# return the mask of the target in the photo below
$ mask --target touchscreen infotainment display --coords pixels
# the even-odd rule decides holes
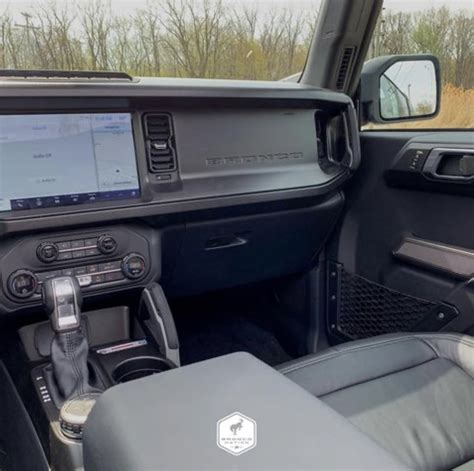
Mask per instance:
[[[34,209],[140,197],[140,192],[132,127],[131,113],[82,113],[78,114],[11,115],[0,115],[0,211]]]

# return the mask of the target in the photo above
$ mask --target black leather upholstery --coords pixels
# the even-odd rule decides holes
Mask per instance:
[[[468,335],[438,334],[399,334],[382,336],[366,340],[352,342],[281,365],[278,370],[316,396],[345,417],[411,468],[427,470],[443,470],[455,468],[474,459],[474,339]]]

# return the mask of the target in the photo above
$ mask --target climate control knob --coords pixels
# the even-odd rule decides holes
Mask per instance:
[[[10,275],[8,282],[8,287],[9,291],[13,296],[17,298],[24,299],[31,297],[35,292],[38,286],[38,280],[35,274],[28,270],[18,270]]]
[[[112,236],[108,235],[101,235],[98,239],[97,246],[101,253],[108,255],[109,255],[115,252],[118,246],[117,242]]]
[[[128,254],[122,261],[122,266],[121,266],[123,274],[129,279],[134,280],[141,278],[145,275],[147,269],[146,264],[144,257],[138,254]]]
[[[54,243],[48,242],[43,242],[38,246],[37,251],[37,256],[39,260],[45,263],[50,263],[54,261],[58,258],[59,252],[58,246]]]

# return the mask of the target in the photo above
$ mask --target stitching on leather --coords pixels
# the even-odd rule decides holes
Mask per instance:
[[[428,340],[422,337],[416,337],[421,341],[431,350],[432,350],[436,357],[440,358],[439,352],[434,347],[431,343],[427,341]]]
[[[391,375],[407,371],[424,365],[434,361],[442,359],[438,357],[431,359],[427,360],[415,365],[395,370],[393,372],[387,373],[362,381],[352,383],[340,388],[336,389],[324,394],[315,396],[321,399],[334,393],[357,386],[363,384],[368,383],[379,380],[385,377],[391,376]],[[452,363],[453,367],[459,367],[451,362],[452,361],[447,360],[450,363]]]
[[[470,348],[474,348],[474,341],[470,341],[470,340],[464,337],[458,339],[458,337],[453,335],[449,336],[442,336],[433,334],[435,335],[429,335],[427,339],[434,339],[442,341],[447,341],[454,342],[457,344],[462,344]],[[455,360],[450,358],[446,358],[449,361],[454,365],[462,370],[466,374],[470,377],[474,379],[474,377],[465,368],[461,362]],[[426,343],[436,352],[435,346],[430,344],[424,339],[419,339]],[[445,358],[440,355],[438,353],[438,358]]]
[[[321,362],[327,360],[350,353],[378,348],[378,347],[400,343],[408,341],[413,340],[413,337],[402,337],[404,338],[390,339],[392,340],[381,341],[368,345],[353,347],[346,348],[342,351],[337,351],[325,354],[319,355],[311,359],[306,360],[304,363],[300,363],[296,365],[287,367],[280,370],[281,373],[286,373],[294,371],[300,369],[304,367],[313,365]]]
[[[427,334],[423,335],[415,335],[413,336],[420,339],[429,339],[446,340],[462,344],[474,348],[474,339],[472,340],[468,339],[466,335],[463,336],[462,334],[458,335],[448,334],[443,335],[433,334]]]
[[[290,365],[279,370],[280,373],[285,374],[292,372],[311,365],[317,364],[323,361],[335,358],[335,357],[359,351],[369,350],[373,348],[400,343],[415,339],[420,341],[429,348],[435,354],[437,358],[440,358],[439,354],[435,351],[433,347],[423,340],[427,338],[451,341],[464,344],[470,347],[474,347],[474,341],[470,341],[461,335],[449,334],[438,335],[434,334],[417,335],[415,334],[407,334],[406,336],[398,337],[394,339],[381,340],[377,342],[366,345],[346,348],[342,351],[336,351],[320,355],[316,354],[317,356],[296,365]]]

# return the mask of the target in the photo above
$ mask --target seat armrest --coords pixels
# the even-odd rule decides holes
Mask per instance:
[[[328,469],[401,470],[406,468],[391,455],[353,426],[350,422],[278,372],[246,353],[236,353],[181,368],[114,387],[104,393],[94,408],[85,426],[84,439],[84,451],[85,471],[204,469],[208,470],[237,469],[241,470],[270,469]],[[240,414],[229,421],[218,422],[236,412]],[[242,438],[241,442],[232,437]]]

